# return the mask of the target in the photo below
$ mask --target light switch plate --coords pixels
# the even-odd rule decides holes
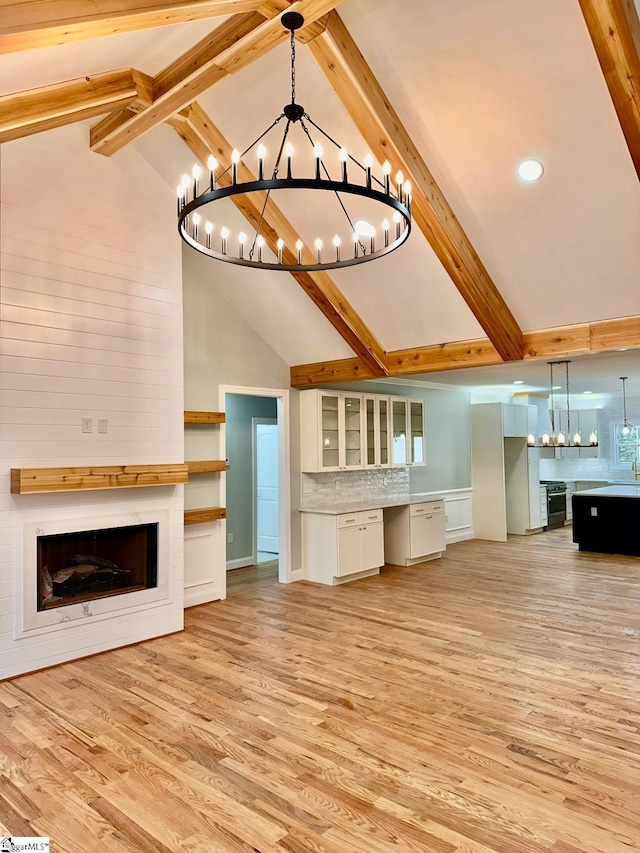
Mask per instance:
[[[106,434],[108,431],[108,420],[105,418],[98,418],[98,433],[102,434]]]

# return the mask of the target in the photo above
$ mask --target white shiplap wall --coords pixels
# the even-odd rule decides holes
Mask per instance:
[[[183,401],[181,251],[175,228],[173,193],[133,148],[109,159],[89,152],[87,126],[80,124],[3,145],[0,154],[1,197],[0,300],[0,678],[181,628],[183,608],[183,488],[131,489],[42,496],[11,496],[9,468],[182,461],[183,457]],[[51,637],[14,639],[14,594],[24,566],[16,564],[22,517],[40,509],[46,518],[77,511],[79,517],[106,515],[134,505],[144,509],[161,504],[170,511],[170,590],[166,601],[141,613],[124,613],[102,622],[86,619]],[[81,434],[81,417],[93,417],[93,433]],[[97,434],[97,418],[108,419],[108,434]]]

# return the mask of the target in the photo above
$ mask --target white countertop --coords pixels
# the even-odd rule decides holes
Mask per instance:
[[[426,497],[422,495],[415,495],[411,496],[399,496],[394,498],[378,499],[374,498],[372,499],[339,503],[337,502],[329,506],[307,507],[300,509],[300,512],[307,513],[334,515],[356,512],[421,503],[437,501],[442,501],[442,498],[432,497]]]
[[[605,497],[617,497],[640,498],[640,484],[638,485],[612,485],[586,490],[578,491],[574,493],[574,498]]]

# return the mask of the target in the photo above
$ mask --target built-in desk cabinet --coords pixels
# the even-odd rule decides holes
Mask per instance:
[[[382,508],[336,515],[317,512],[302,512],[303,563],[307,580],[318,583],[333,585],[380,573],[380,567],[384,565],[384,537]]]
[[[384,512],[385,520],[385,562],[395,565],[408,566],[440,557],[446,546],[446,521],[444,509],[444,501],[440,500],[386,508]]]

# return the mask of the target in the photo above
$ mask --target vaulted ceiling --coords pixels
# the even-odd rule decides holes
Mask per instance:
[[[305,15],[297,66],[298,97],[312,117],[360,159],[370,150],[380,164],[387,157],[413,179],[415,228],[406,245],[377,262],[333,272],[289,275],[234,267],[199,256],[192,261],[292,367],[292,382],[298,385],[390,375],[413,375],[456,367],[561,357],[640,346],[640,0],[273,0],[100,0],[95,2],[3,0],[0,35],[0,140],[8,144],[74,121],[86,124],[88,143],[98,156],[114,157],[133,144],[173,188],[197,157],[203,163],[211,150],[226,163],[232,147],[245,148],[280,112],[288,97],[289,48],[279,13],[291,8]],[[311,206],[288,196],[267,217],[267,239],[291,241],[299,234],[309,246],[329,214],[322,203]],[[540,182],[526,185],[516,177],[516,164],[529,156],[539,159],[546,169]],[[228,227],[237,233],[256,211],[228,209]]]

